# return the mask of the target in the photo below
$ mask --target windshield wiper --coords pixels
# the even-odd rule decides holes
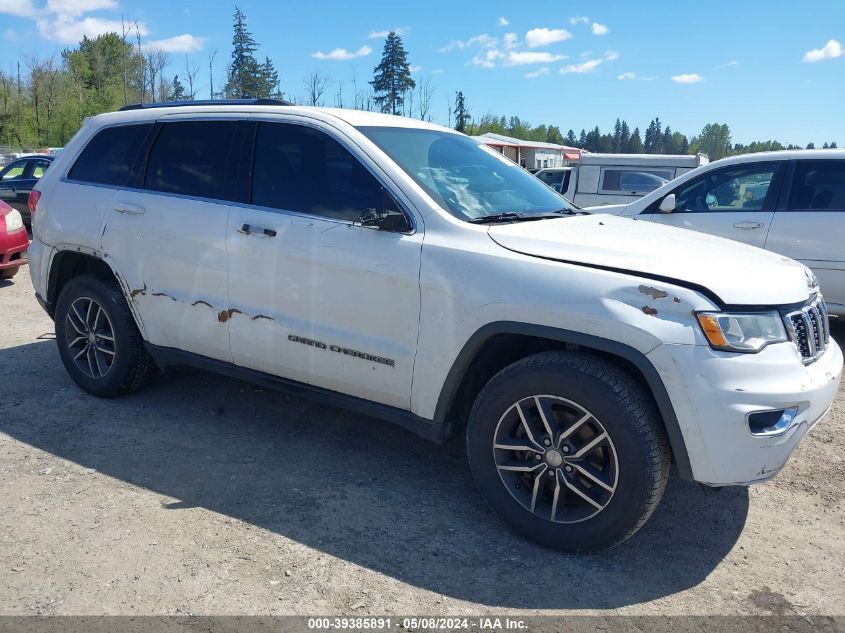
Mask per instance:
[[[467,220],[470,223],[483,224],[501,222],[511,222],[530,221],[546,219],[553,219],[576,213],[568,209],[563,209],[556,211],[534,214],[529,214],[513,212],[505,212],[487,215]]]

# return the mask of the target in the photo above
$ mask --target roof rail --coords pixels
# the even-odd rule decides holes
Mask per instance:
[[[233,99],[211,100],[180,101],[130,104],[122,107],[118,111],[124,111],[156,108],[194,106],[258,105],[271,106],[290,106],[295,104],[288,101],[279,99],[260,98],[258,99]]]

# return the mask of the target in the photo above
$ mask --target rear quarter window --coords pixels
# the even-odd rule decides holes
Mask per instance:
[[[118,186],[129,186],[135,180],[138,153],[154,124],[137,124],[109,127],[101,130],[88,142],[68,174],[68,178],[75,181]]]

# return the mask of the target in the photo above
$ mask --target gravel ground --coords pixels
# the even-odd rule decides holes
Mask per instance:
[[[845,615],[845,535],[843,510],[845,401],[842,391],[830,415],[805,440],[786,468],[770,484],[711,493],[674,478],[657,512],[637,536],[609,552],[585,556],[564,555],[535,546],[514,535],[489,512],[473,487],[460,442],[439,447],[381,422],[238,381],[199,372],[176,372],[161,376],[144,391],[119,400],[99,400],[80,391],[63,370],[52,336],[53,325],[36,303],[27,270],[0,287],[0,614],[417,614],[442,615],[621,612],[628,614],[720,614]],[[836,337],[845,344],[845,328]]]

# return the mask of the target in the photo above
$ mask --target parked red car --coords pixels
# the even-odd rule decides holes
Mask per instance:
[[[16,274],[21,266],[28,263],[27,252],[29,245],[28,235],[19,212],[4,202],[0,201],[0,279],[10,279]]]

